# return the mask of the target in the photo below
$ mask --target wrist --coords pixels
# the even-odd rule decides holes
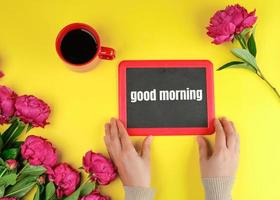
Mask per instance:
[[[202,178],[202,180],[205,192],[205,199],[208,200],[230,200],[231,198],[231,193],[234,181],[234,177],[229,177],[231,176],[225,177],[227,176],[223,177],[214,177]]]
[[[155,197],[154,196],[155,191],[153,189],[145,187],[138,187],[124,186],[125,194],[125,200],[151,200]]]

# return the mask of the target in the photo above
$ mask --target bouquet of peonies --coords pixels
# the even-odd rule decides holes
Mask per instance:
[[[254,26],[258,18],[255,15],[256,11],[255,10],[249,13],[245,8],[237,4],[237,5],[228,6],[223,10],[218,10],[210,20],[210,24],[207,28],[208,32],[206,33],[213,39],[212,43],[217,44],[221,44],[230,41],[238,41],[241,48],[233,48],[231,51],[234,56],[238,58],[238,60],[232,61],[221,66],[218,70],[222,70],[226,68],[233,67],[240,67],[245,68],[253,72],[264,81],[274,91],[276,95],[280,98],[280,94],[278,90],[267,80],[262,72],[259,67],[256,60],[257,51],[255,39],[255,28]]]
[[[81,181],[82,177],[81,173],[66,163],[58,163],[57,152],[51,143],[42,137],[31,135],[27,137],[25,141],[18,141],[17,139],[23,132],[27,132],[34,127],[43,127],[48,124],[47,120],[50,113],[50,108],[46,103],[32,95],[27,95],[19,96],[12,90],[4,86],[0,86],[0,124],[11,124],[0,136],[0,200],[15,200],[23,198],[32,188],[37,187],[37,190],[34,196],[34,200],[55,200],[59,199],[68,200],[109,200],[110,197],[101,195],[98,186],[108,184],[115,179],[117,175],[116,170],[112,162],[101,154],[88,151],[83,158],[83,170],[88,176],[85,181]]]

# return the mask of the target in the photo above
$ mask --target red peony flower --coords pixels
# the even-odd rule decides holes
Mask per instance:
[[[116,170],[111,160],[108,159],[102,155],[98,153],[95,153],[91,151],[88,151],[83,158],[83,166],[86,172],[91,174],[92,178],[92,180],[96,180],[99,184],[103,185],[107,185],[108,184],[115,179],[117,175]]]
[[[6,160],[6,164],[8,168],[8,169],[13,170],[17,168],[18,162],[15,160]]]
[[[43,101],[34,96],[30,95],[22,95],[24,96],[19,96],[16,100],[15,106],[16,110],[15,114],[26,124],[30,124],[34,127],[43,127],[47,124],[48,124],[47,120],[50,114],[50,107]]]
[[[17,198],[11,197],[4,197],[0,198],[0,200],[17,200]]]
[[[217,11],[214,15],[210,20],[210,24],[207,28],[208,30],[207,34],[214,39],[211,43],[217,44],[221,44],[221,43],[233,40],[235,34],[239,34],[240,33],[246,28],[251,28],[255,23],[257,19],[255,15],[255,10],[249,13],[247,11],[245,8],[237,4],[232,6],[227,6],[226,9]]]
[[[10,118],[14,115],[15,109],[15,105],[16,97],[17,97],[16,93],[7,87],[5,86],[0,86],[0,124],[3,124],[9,122]]]
[[[72,194],[76,189],[80,182],[80,176],[79,172],[78,172],[69,165],[65,163],[61,163],[54,168],[52,173],[50,174],[49,175],[49,179],[54,182],[57,187],[56,192],[58,198],[62,198],[64,196],[68,196]]]
[[[57,154],[55,149],[50,142],[49,143],[46,139],[36,136],[32,135],[27,137],[25,141],[21,146],[21,154],[24,159],[28,161],[31,165],[35,165],[36,166],[41,165],[45,167],[48,171],[47,172],[49,173],[52,167],[56,164],[57,160]]]
[[[81,198],[80,200],[110,200],[111,198],[107,196],[104,196],[99,193],[100,192],[96,190],[92,192],[92,193]]]

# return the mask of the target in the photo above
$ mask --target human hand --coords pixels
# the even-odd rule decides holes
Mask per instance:
[[[152,140],[151,136],[146,137],[142,144],[141,151],[138,153],[130,140],[127,132],[121,121],[112,118],[110,123],[105,124],[105,135],[104,139],[108,152],[110,156],[117,168],[121,180],[124,186],[141,187],[150,187],[150,147]]]
[[[207,140],[204,137],[200,136],[197,137],[197,141],[199,146],[200,161],[200,165],[201,173],[202,178],[217,177],[234,177],[236,173],[238,165],[240,147],[239,136],[236,131],[234,124],[230,121],[223,117],[223,118],[215,120],[215,131],[216,129],[215,143],[214,147],[212,151]]]

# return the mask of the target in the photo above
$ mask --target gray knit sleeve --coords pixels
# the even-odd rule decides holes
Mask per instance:
[[[153,189],[149,188],[137,187],[132,187],[126,186],[124,187],[125,193],[125,200],[153,200],[155,191]]]
[[[205,192],[205,199],[208,200],[231,200],[231,192],[233,185],[234,181],[234,177],[214,177],[212,178],[202,178],[204,188]]]

